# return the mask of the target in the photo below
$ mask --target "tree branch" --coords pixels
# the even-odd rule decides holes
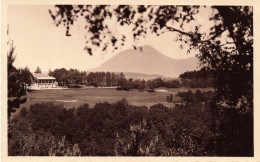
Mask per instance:
[[[180,30],[172,27],[166,26],[165,25],[166,29],[168,29],[170,31],[177,32],[182,33],[180,34],[186,35],[192,38],[194,37],[194,35]]]
[[[174,32],[178,32],[179,33],[187,36],[191,38],[194,38],[194,35],[190,33],[185,32],[175,28],[167,26],[165,26],[167,30],[168,29],[170,31]],[[201,43],[208,42],[211,40],[213,40],[219,36],[225,31],[227,30],[225,29],[223,30],[222,30],[218,32],[210,38],[205,40],[197,40],[197,43]]]

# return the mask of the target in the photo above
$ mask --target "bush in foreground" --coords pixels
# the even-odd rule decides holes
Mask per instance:
[[[161,104],[157,104],[150,107],[129,105],[125,98],[116,103],[110,104],[106,102],[97,104],[91,109],[87,103],[75,109],[66,109],[61,105],[56,105],[49,103],[33,104],[28,110],[23,109],[20,114],[10,121],[8,129],[8,147],[9,155],[26,155],[37,156],[42,155],[69,156],[73,155],[90,156],[211,156],[228,155],[242,148],[244,140],[236,145],[230,145],[230,139],[224,138],[226,134],[232,135],[232,132],[222,129],[223,124],[215,124],[218,123],[225,123],[227,127],[234,123],[234,122],[222,119],[215,115],[210,102],[203,103],[198,100],[170,109]],[[234,156],[242,155],[247,157],[251,151],[250,150],[246,153],[238,152]],[[240,131],[237,126],[232,129]],[[224,147],[226,151],[219,150]],[[252,122],[249,120],[243,122]],[[240,120],[235,123],[239,124]],[[239,139],[240,135],[235,138]],[[244,135],[243,137],[251,137]]]

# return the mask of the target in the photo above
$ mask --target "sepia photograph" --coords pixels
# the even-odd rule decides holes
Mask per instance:
[[[6,71],[6,105],[0,109],[6,109],[6,114],[2,114],[2,118],[6,118],[6,129],[7,157],[67,156],[76,157],[249,157],[255,157],[254,132],[254,81],[253,77],[254,57],[254,42],[253,21],[255,8],[251,5],[168,5],[80,4],[8,4],[6,10],[6,23],[4,28],[6,52],[1,54],[6,58],[6,65],[1,69]]]

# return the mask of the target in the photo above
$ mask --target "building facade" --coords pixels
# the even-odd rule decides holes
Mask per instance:
[[[49,74],[37,73],[33,73],[34,79],[34,83],[32,84],[32,88],[54,88],[58,87],[58,82],[57,84],[56,78],[53,77],[48,75]]]

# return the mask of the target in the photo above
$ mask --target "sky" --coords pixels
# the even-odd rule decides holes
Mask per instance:
[[[16,57],[14,65],[17,67],[23,67],[27,66],[31,71],[35,71],[38,66],[42,69],[43,72],[48,72],[50,68],[52,70],[59,68],[64,68],[68,69],[72,68],[76,68],[80,70],[88,70],[97,67],[121,51],[132,48],[131,42],[130,42],[113,53],[113,52],[102,53],[98,50],[93,52],[93,56],[90,56],[84,49],[86,40],[84,36],[84,26],[85,24],[83,19],[74,24],[71,32],[72,36],[67,38],[65,35],[65,27],[61,26],[57,27],[52,20],[48,10],[54,8],[53,6],[41,5],[10,5],[8,8],[8,13],[7,22],[9,26],[9,31],[10,33],[8,37],[14,41]],[[160,36],[150,35],[138,42],[138,46],[146,45],[150,45],[162,53],[174,59],[182,59],[194,57],[196,53],[187,54],[186,51],[179,48],[180,44],[174,40],[174,34],[170,33]],[[117,31],[123,30],[114,25],[114,30]],[[122,31],[127,32],[131,34],[131,31]]]

